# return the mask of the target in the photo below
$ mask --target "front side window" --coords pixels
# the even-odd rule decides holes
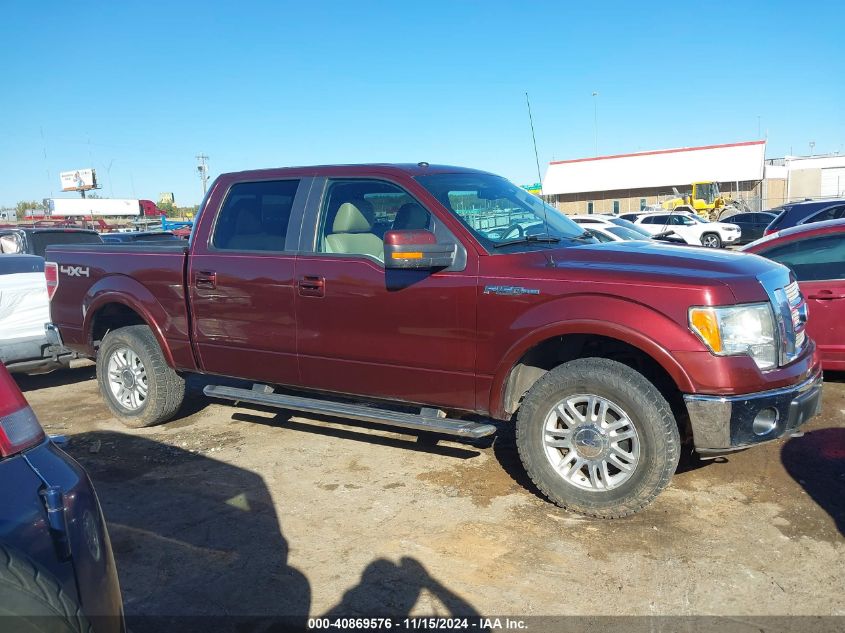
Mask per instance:
[[[757,253],[785,265],[791,269],[799,281],[845,279],[845,235],[837,234],[798,241]]]
[[[238,183],[232,186],[217,218],[212,239],[212,246],[219,250],[281,252],[285,250],[285,242],[291,211],[299,182],[295,180]]]
[[[374,180],[332,180],[329,184],[324,200],[317,246],[318,252],[339,254],[368,256],[383,262],[383,237],[388,230],[432,230],[432,218],[430,212],[421,205],[405,190],[391,183]]]
[[[417,179],[446,209],[457,217],[489,252],[510,252],[538,247],[548,247],[548,243],[564,242],[568,245],[594,242],[581,227],[555,208],[503,178],[489,174],[461,173],[446,173],[417,177]]]

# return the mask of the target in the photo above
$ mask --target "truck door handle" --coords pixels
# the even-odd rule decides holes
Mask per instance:
[[[303,276],[297,282],[299,294],[302,296],[323,297],[325,293],[325,278],[318,276]]]
[[[216,272],[210,271],[199,271],[195,273],[195,287],[201,289],[216,289]]]
[[[837,294],[830,290],[821,290],[814,294],[807,296],[808,299],[823,300],[844,299],[845,295],[841,294]]]

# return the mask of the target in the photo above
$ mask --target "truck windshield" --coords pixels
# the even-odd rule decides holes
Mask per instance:
[[[452,212],[475,236],[486,249],[509,252],[534,248],[548,248],[550,242],[562,241],[573,244],[592,243],[593,239],[585,234],[584,228],[569,219],[558,210],[503,178],[488,174],[458,173],[448,173],[417,177],[418,181],[448,210]]]

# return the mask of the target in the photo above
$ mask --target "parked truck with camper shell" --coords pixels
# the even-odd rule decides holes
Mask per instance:
[[[788,269],[758,256],[638,241],[600,244],[555,209],[501,177],[481,171],[422,163],[413,165],[325,166],[248,171],[218,176],[203,202],[189,243],[78,245],[48,248],[52,320],[65,346],[96,360],[99,387],[112,413],[130,427],[150,426],[172,418],[184,400],[186,375],[199,372],[210,377],[205,393],[212,397],[472,438],[495,433],[498,421],[515,421],[518,452],[530,478],[553,503],[590,516],[616,518],[642,510],[670,483],[684,442],[705,456],[720,455],[797,432],[820,409],[822,378],[815,344],[805,336],[806,305]],[[517,226],[543,221],[544,231],[504,236],[499,226]],[[253,388],[240,388],[214,376],[240,378]]]

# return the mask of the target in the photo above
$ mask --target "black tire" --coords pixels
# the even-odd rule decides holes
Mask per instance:
[[[706,233],[702,235],[701,240],[702,245],[705,247],[718,249],[722,247],[722,243],[721,239],[719,235],[715,233]]]
[[[186,387],[184,379],[167,364],[161,349],[149,327],[145,325],[136,325],[117,329],[106,334],[98,351],[97,360],[97,378],[100,391],[111,412],[126,426],[132,428],[148,427],[168,421],[175,415],[184,400]],[[108,366],[111,357],[119,348],[127,348],[136,354],[145,368],[148,387],[146,398],[137,409],[126,408],[113,394],[109,385]]]
[[[3,623],[3,629],[17,633],[90,633],[92,629],[91,625],[74,599],[66,593],[60,583],[45,569],[21,553],[4,546],[0,545],[0,619]]]
[[[592,517],[611,519],[631,515],[645,508],[669,483],[677,467],[680,454],[679,430],[669,404],[656,388],[642,374],[619,362],[600,358],[584,358],[565,363],[547,373],[529,390],[519,410],[516,425],[516,443],[521,460],[530,478],[549,500],[566,509]],[[577,394],[595,395],[610,401],[624,410],[637,432],[639,445],[639,460],[627,480],[614,487],[603,490],[586,490],[566,481],[553,466],[546,453],[545,438],[545,422],[553,407],[566,397]]]

